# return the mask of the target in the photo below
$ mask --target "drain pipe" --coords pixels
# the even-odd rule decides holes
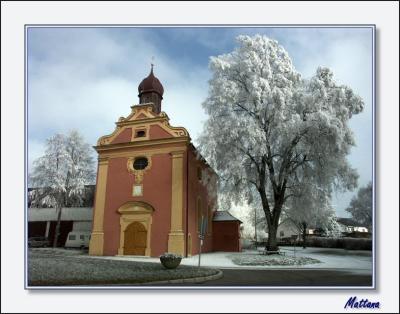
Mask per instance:
[[[185,251],[185,257],[188,257],[188,236],[189,232],[188,227],[188,217],[189,213],[188,204],[189,192],[188,194],[189,188],[189,150],[190,146],[188,145],[187,149],[186,164],[186,232]]]

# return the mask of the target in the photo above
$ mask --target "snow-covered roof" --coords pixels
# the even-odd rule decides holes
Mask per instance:
[[[235,217],[230,214],[229,211],[217,211],[214,213],[213,220],[214,221],[238,221],[241,223],[243,222],[241,221]]]
[[[71,207],[92,207],[94,203],[94,201],[95,185],[85,185],[84,192],[83,196],[80,199],[78,204],[72,197],[69,201],[72,202],[66,206]],[[32,204],[37,196],[35,191],[40,190],[40,188],[36,188],[28,187],[28,207],[35,207],[37,206],[32,206]]]
[[[62,221],[92,221],[92,207],[69,207],[62,209],[61,218]],[[57,221],[57,214],[55,208],[28,208],[28,222],[39,221]]]

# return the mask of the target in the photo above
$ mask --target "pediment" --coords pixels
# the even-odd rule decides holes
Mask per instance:
[[[125,214],[144,213],[150,213],[150,214],[154,212],[154,208],[149,204],[144,202],[134,201],[130,202],[128,202],[121,206],[117,211],[121,214]]]
[[[127,117],[120,117],[116,124],[116,128],[111,134],[103,136],[97,141],[97,146],[113,144],[124,142],[132,142],[155,139],[147,136],[144,138],[135,138],[135,130],[142,128],[149,130],[153,125],[157,125],[157,127],[162,128],[165,133],[170,135],[171,138],[178,137],[189,137],[188,131],[183,127],[174,127],[169,124],[169,118],[164,111],[159,114],[154,113],[152,109],[152,104],[144,104],[131,107],[132,111]],[[130,129],[131,139],[124,136],[129,133],[124,130]],[[168,138],[167,135],[161,137]]]

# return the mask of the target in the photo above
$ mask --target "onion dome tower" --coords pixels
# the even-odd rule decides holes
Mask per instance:
[[[151,64],[151,71],[149,75],[139,84],[138,88],[139,96],[138,94],[140,104],[153,103],[153,111],[158,115],[161,111],[161,102],[163,98],[164,89],[161,83],[158,78],[154,76],[153,69],[153,64]]]

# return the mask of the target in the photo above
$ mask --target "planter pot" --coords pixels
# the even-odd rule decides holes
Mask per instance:
[[[160,260],[163,266],[168,269],[174,269],[178,267],[181,261],[181,258],[176,258],[164,257],[160,257]]]

